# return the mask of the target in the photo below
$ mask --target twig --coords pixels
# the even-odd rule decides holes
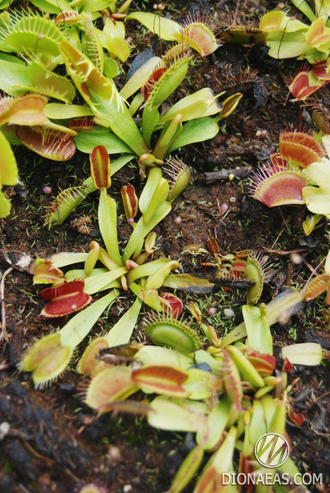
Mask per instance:
[[[282,234],[285,228],[283,228],[278,235],[271,247],[272,252],[274,248],[274,247]]]
[[[5,278],[13,269],[13,267],[9,267],[4,273],[0,284],[0,289],[1,309],[1,327],[0,340],[5,339],[7,343],[8,342],[9,342],[8,334],[6,328],[6,314],[5,310],[4,289],[4,284]]]
[[[234,14],[234,21],[236,25],[237,23],[238,12],[239,10],[240,4],[240,0],[237,0],[236,8]]]
[[[18,488],[20,489],[20,493],[30,493],[30,489],[29,491],[26,487],[21,484],[19,484]]]
[[[222,170],[211,172],[204,173],[196,176],[195,181],[200,182],[204,182],[209,183],[218,180],[227,180],[232,174],[236,178],[244,178],[250,175],[252,171],[252,166],[242,168],[234,169]]]
[[[78,482],[81,480],[71,472],[68,468],[64,468],[64,472],[72,479],[77,482]]]
[[[263,247],[263,250],[267,252],[268,253],[273,253],[279,255],[290,255],[294,253],[298,253],[303,252],[308,250],[306,248],[291,250],[285,251],[287,250],[277,250],[270,248],[271,249]]]
[[[51,464],[56,464],[56,461],[53,460],[47,457],[41,455],[34,450],[27,441],[23,433],[19,430],[10,430],[9,433],[12,436],[20,438],[24,443],[24,444],[29,451],[33,455],[38,459],[44,462],[47,462]]]

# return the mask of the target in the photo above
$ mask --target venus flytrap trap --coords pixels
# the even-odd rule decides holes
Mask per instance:
[[[307,217],[303,224],[305,234],[309,235],[320,220],[324,215],[328,220],[330,212],[328,199],[330,178],[329,169],[329,159],[325,158],[325,149],[328,153],[329,139],[327,135],[322,137],[322,143],[307,133],[296,132],[284,132],[280,137],[279,154],[271,155],[271,162],[258,169],[254,174],[250,187],[250,192],[253,197],[269,207],[284,205],[306,205],[307,209],[315,215]]]
[[[75,152],[76,148],[72,137],[78,134],[74,130],[54,123],[50,121],[44,112],[47,100],[44,96],[31,94],[19,97],[2,97],[0,111],[4,134],[9,140],[15,144],[22,144],[31,149],[42,156],[55,161],[65,161],[71,158]]]
[[[43,111],[46,104],[46,99],[38,95],[28,95],[20,97],[5,97],[0,100],[0,125],[3,129],[3,132],[0,132],[0,139],[2,144],[3,152],[1,174],[1,185],[16,185],[18,182],[18,173],[16,161],[6,136],[8,132],[8,125],[15,129],[26,129],[37,128],[41,125],[45,127],[51,124]],[[6,217],[10,211],[10,201],[4,196],[3,192],[0,192],[0,217]]]

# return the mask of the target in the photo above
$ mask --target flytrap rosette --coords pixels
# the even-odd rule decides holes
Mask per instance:
[[[302,193],[303,188],[309,184],[309,179],[304,175],[300,169],[288,164],[286,169],[266,164],[253,173],[252,180],[249,188],[249,192],[252,197],[270,207],[292,204],[298,204],[300,205],[305,203]]]

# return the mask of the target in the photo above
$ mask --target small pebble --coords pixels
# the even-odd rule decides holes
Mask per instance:
[[[222,203],[220,207],[220,212],[222,213],[226,212],[229,208],[229,207],[228,203]]]
[[[175,217],[174,221],[177,225],[181,225],[182,221],[182,218],[180,216],[176,216],[178,217]]]
[[[130,218],[128,221],[129,224],[133,224],[134,222],[134,218]]]
[[[290,256],[292,263],[296,264],[297,265],[302,263],[303,261],[303,257],[297,253],[292,253]]]
[[[211,316],[216,314],[217,313],[217,309],[215,307],[212,307],[208,308],[208,314]]]
[[[109,457],[114,461],[117,461],[121,460],[121,453],[119,448],[115,446],[110,446],[108,452]]]
[[[0,440],[3,440],[8,433],[10,429],[10,424],[7,422],[2,422],[0,425]]]
[[[123,488],[123,493],[130,493],[132,490],[133,489],[131,485],[129,483],[127,486],[126,484]]]
[[[43,192],[46,194],[51,194],[52,192],[52,191],[51,187],[47,186],[46,185],[43,189]]]
[[[234,314],[233,310],[229,309],[224,309],[224,313],[223,311],[225,318],[229,319],[234,317],[235,314]]]

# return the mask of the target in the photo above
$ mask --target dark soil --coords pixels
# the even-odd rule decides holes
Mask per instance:
[[[277,61],[268,57],[266,47],[225,45],[205,60],[198,56],[185,81],[175,95],[175,99],[209,85],[214,91],[243,92],[244,96],[235,113],[223,121],[220,133],[211,141],[181,149],[179,155],[194,171],[194,181],[176,201],[171,213],[157,228],[157,254],[180,260],[183,271],[213,277],[214,269],[199,265],[212,259],[211,255],[182,255],[182,251],[188,244],[197,244],[206,249],[209,237],[217,238],[222,255],[249,248],[260,252],[269,259],[271,274],[261,299],[267,303],[284,287],[290,285],[302,287],[328,250],[328,224],[323,220],[309,237],[304,236],[302,225],[306,212],[304,208],[290,206],[270,209],[250,197],[247,192],[248,178],[207,182],[205,174],[212,171],[255,167],[277,149],[279,133],[287,128],[311,130],[310,106],[289,102],[287,84],[299,64],[296,60]],[[5,278],[5,313],[10,342],[1,341],[0,379],[0,492],[45,492],[71,493],[90,480],[105,485],[108,492],[158,493],[168,490],[174,475],[193,443],[191,435],[158,431],[150,428],[144,418],[105,415],[99,418],[77,397],[82,378],[74,371],[67,372],[61,380],[45,391],[34,390],[30,375],[17,370],[23,353],[34,340],[65,324],[65,320],[41,321],[38,316],[44,304],[29,274],[13,269]],[[59,251],[87,251],[91,239],[100,240],[96,211],[98,195],[93,193],[62,226],[48,230],[44,225],[43,215],[53,198],[43,193],[43,186],[50,185],[55,194],[61,189],[81,183],[89,174],[88,156],[78,152],[68,163],[53,163],[25,150],[17,149],[17,158],[22,185],[6,190],[12,201],[12,214],[0,223],[2,252],[21,251],[35,257],[48,257]],[[297,367],[289,375],[289,382],[293,384],[297,409],[305,414],[306,420],[301,428],[289,423],[287,428],[293,447],[293,458],[302,472],[323,473],[325,486],[318,485],[319,492],[330,491],[330,457],[329,440],[330,381],[328,360],[317,367]],[[318,342],[325,350],[330,351],[329,312],[323,296],[310,302],[284,326],[274,325],[274,344],[278,347],[295,342]],[[178,21],[194,10],[212,8],[217,32],[221,30],[233,16],[245,24],[257,21],[259,16],[277,5],[272,1],[252,0],[203,2],[169,1],[165,12]],[[234,291],[224,293],[219,292],[207,296],[183,295],[184,301],[201,300],[205,306],[216,306],[218,317],[209,317],[210,323],[221,320],[223,309],[229,307],[235,310],[235,325],[241,321],[241,307],[245,295]],[[118,197],[121,186],[129,181],[139,188],[138,168],[126,167],[113,178],[111,196]],[[136,42],[132,57],[145,48],[164,49],[152,36],[135,38],[137,25],[132,23],[129,34]],[[94,335],[113,324],[128,301],[119,300],[112,307],[107,317],[94,327]],[[121,204],[119,226],[120,245],[125,245],[128,231]],[[292,252],[298,252],[305,261],[294,267],[289,258]],[[241,82],[241,73],[248,67],[258,73]],[[316,94],[319,99],[329,99],[329,90],[325,87]],[[139,6],[152,12],[152,2],[138,2]],[[0,266],[2,273],[10,267],[2,255]],[[225,202],[229,204],[229,213],[222,214],[219,207]],[[10,431],[2,438],[4,421],[10,424]],[[214,326],[221,337],[226,322]],[[145,338],[139,325],[134,338]],[[267,130],[267,136],[257,136],[260,130]],[[193,492],[193,481],[184,491]],[[174,221],[177,216],[183,220],[179,225]],[[77,359],[83,349],[83,343],[77,352]]]

